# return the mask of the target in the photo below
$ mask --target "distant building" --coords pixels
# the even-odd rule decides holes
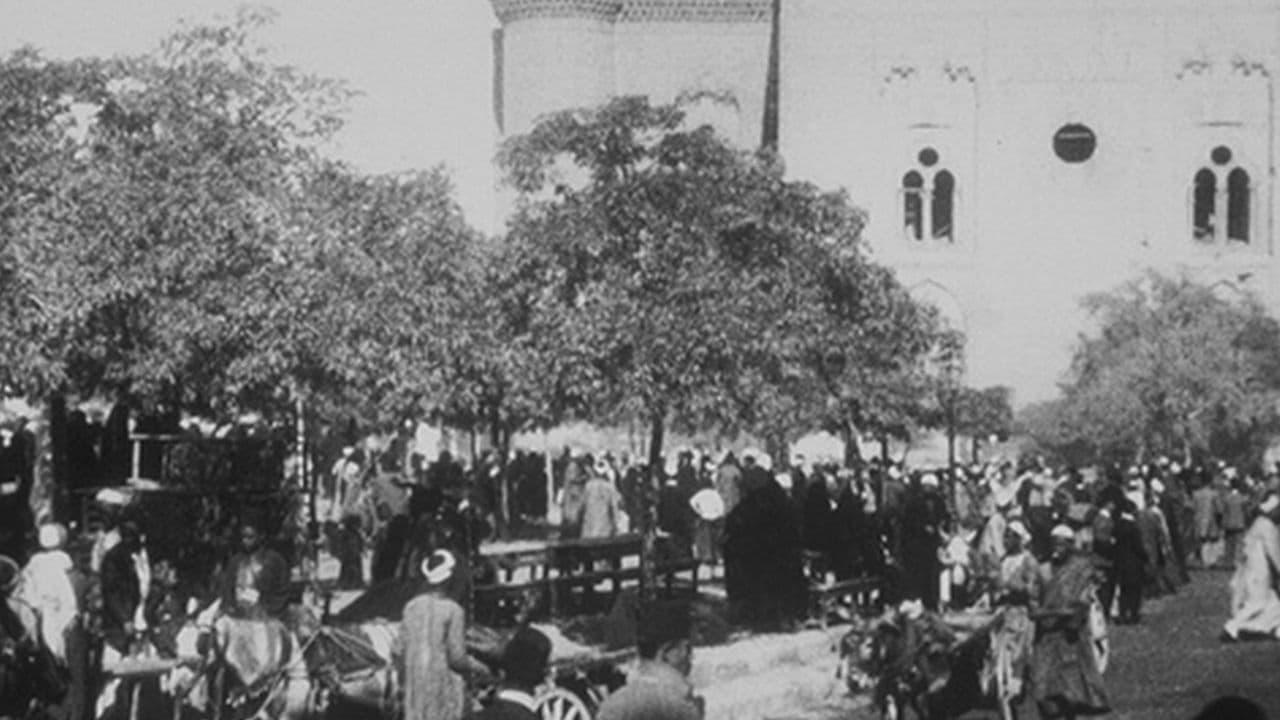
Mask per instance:
[[[778,144],[790,174],[829,187],[843,186],[871,214],[866,236],[876,258],[892,267],[919,296],[937,304],[969,336],[967,378],[970,385],[1009,384],[1019,404],[1053,396],[1076,336],[1088,326],[1078,302],[1087,293],[1111,288],[1149,268],[1188,274],[1232,292],[1252,289],[1274,310],[1280,309],[1280,264],[1274,254],[1277,138],[1274,77],[1280,70],[1280,0],[1216,0],[1209,8],[1186,0],[948,0],[780,0],[775,44],[773,0],[492,0],[498,18],[495,108],[505,134],[525,132],[542,112],[599,103],[614,95],[645,94],[661,102],[692,91],[728,91],[737,105],[701,104],[695,113],[744,147],[761,143],[772,54],[776,59]]]

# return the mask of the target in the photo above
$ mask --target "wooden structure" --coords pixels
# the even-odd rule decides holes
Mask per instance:
[[[474,588],[477,601],[504,604],[526,602],[531,598],[546,598],[550,616],[558,617],[571,610],[580,595],[584,599],[596,596],[600,585],[607,584],[610,597],[615,598],[627,585],[638,585],[641,577],[640,558],[642,539],[637,533],[609,538],[562,540],[511,549],[483,549],[482,554],[494,562],[498,569],[499,582]],[[685,581],[690,592],[697,593],[699,561],[688,557],[660,558],[656,563],[656,576],[661,578],[664,590],[669,594],[676,591]]]

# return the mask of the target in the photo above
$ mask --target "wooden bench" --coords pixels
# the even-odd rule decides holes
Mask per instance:
[[[809,584],[810,611],[815,614],[819,625],[825,628],[838,605],[846,603],[859,613],[873,613],[879,605],[883,584],[882,579],[877,577],[861,577],[827,584]]]

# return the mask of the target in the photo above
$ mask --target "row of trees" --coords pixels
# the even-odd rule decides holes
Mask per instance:
[[[248,11],[230,25],[188,27],[145,56],[56,62],[24,50],[0,62],[0,334],[8,349],[0,368],[9,393],[89,396],[120,390],[135,401],[225,418],[249,410],[284,419],[301,398],[323,415],[355,412],[366,424],[415,415],[488,431],[500,447],[515,433],[576,417],[607,422],[638,418],[648,426],[655,459],[671,427],[750,431],[779,445],[797,430],[815,427],[901,437],[920,427],[957,423],[958,389],[937,360],[962,344],[930,308],[914,301],[888,270],[869,261],[859,238],[864,218],[845,195],[786,180],[774,156],[737,151],[707,127],[689,127],[680,103],[658,107],[641,98],[620,98],[598,108],[556,114],[502,147],[498,159],[518,205],[504,238],[484,238],[465,224],[443,171],[371,176],[324,158],[319,148],[339,127],[349,90],[273,63],[254,42],[254,30],[268,18]]]
[[[1205,285],[1186,278],[1150,273],[1113,291],[1088,296],[1083,303],[1098,322],[1098,332],[1081,337],[1059,399],[1025,408],[1018,426],[1041,446],[1078,465],[1098,461],[1121,463],[1148,462],[1161,455],[1189,463],[1211,457],[1254,466],[1280,432],[1280,325],[1253,296],[1239,292],[1230,284]]]

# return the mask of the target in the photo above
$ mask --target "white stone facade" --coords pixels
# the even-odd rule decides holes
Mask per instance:
[[[780,148],[791,175],[830,187],[843,186],[870,215],[867,236],[876,258],[896,268],[905,284],[941,306],[969,336],[969,383],[1013,385],[1018,404],[1050,397],[1067,367],[1072,342],[1088,326],[1078,304],[1085,293],[1109,289],[1151,267],[1256,291],[1274,310],[1280,310],[1280,268],[1274,244],[1276,122],[1274,76],[1280,72],[1280,0],[1107,0],[781,0]],[[542,111],[595,103],[617,94],[647,94],[660,102],[688,90],[727,90],[739,98],[736,112],[711,116],[729,137],[746,146],[759,142],[770,35],[768,0],[537,1],[561,12],[518,14],[531,0],[494,0],[503,29],[503,105],[506,132],[523,132]],[[1081,162],[1065,162],[1055,151],[1055,134],[1065,128],[1068,144],[1095,141],[1091,156]],[[591,5],[593,14],[564,8]]]

